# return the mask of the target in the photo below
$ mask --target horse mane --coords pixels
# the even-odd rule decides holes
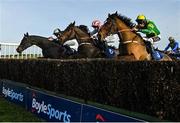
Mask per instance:
[[[131,21],[133,20],[121,14],[119,14],[116,13],[111,15],[112,17],[116,17],[123,21],[125,24],[131,28],[133,28],[135,25],[136,24]]]
[[[88,34],[89,34],[89,30],[87,26],[83,25],[78,25],[80,26],[74,26],[76,27],[83,31],[84,32]],[[73,26],[75,25],[72,23],[70,23],[64,31],[67,30]]]
[[[49,43],[54,46],[55,45],[59,46],[61,44],[56,43],[52,41],[49,41],[47,37],[40,36],[36,35],[29,35],[28,37],[32,39],[36,39],[34,40],[38,42],[39,41],[45,41]]]
[[[76,26],[79,28],[83,31],[87,33],[89,33],[89,30],[87,26],[83,25],[78,25],[80,26]]]
[[[60,31],[63,32],[70,29],[73,25],[74,27],[75,22],[74,22],[72,23],[71,23],[66,27],[64,31]]]
[[[38,39],[44,40],[44,39],[48,40],[48,38],[46,37],[35,35],[29,35],[29,37],[40,38]]]
[[[131,28],[133,28],[136,24],[132,22],[132,19],[127,17],[128,16],[125,16],[121,14],[120,14],[115,13],[110,16],[115,17],[116,17],[121,20],[128,26]],[[135,32],[133,33],[135,33],[141,38],[143,39],[141,35],[139,33]]]

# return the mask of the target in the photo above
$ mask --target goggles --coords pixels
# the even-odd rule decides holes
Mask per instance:
[[[135,21],[139,24],[144,24],[145,21],[143,20],[137,20]]]

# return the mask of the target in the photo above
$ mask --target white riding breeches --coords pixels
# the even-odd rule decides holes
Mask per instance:
[[[77,51],[78,49],[79,44],[78,43],[76,39],[72,39],[74,40],[69,40],[64,43],[63,45],[67,45],[71,48]]]
[[[119,46],[119,40],[120,40],[118,35],[116,34],[112,34],[108,36],[105,38],[106,43],[107,41],[108,46],[114,46],[117,50]]]

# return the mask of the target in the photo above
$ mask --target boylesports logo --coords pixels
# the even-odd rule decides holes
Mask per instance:
[[[62,121],[66,123],[69,123],[70,121],[71,115],[66,112],[68,111],[61,111],[57,109],[54,108],[52,104],[46,104],[45,101],[41,100],[43,101],[38,102],[35,96],[35,93],[33,93],[32,106],[32,112],[37,112],[39,115],[39,113],[43,113],[47,115],[49,119],[55,118],[57,120]]]
[[[18,93],[13,90],[14,89],[6,88],[3,86],[2,92],[6,98],[7,97],[8,97],[12,100],[17,100],[21,102],[23,102],[24,98],[23,94],[22,93]]]

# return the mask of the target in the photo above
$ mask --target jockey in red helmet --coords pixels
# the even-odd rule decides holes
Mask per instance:
[[[92,26],[94,29],[91,33],[90,31],[90,35],[93,36],[97,34],[101,26],[101,22],[99,20],[95,20],[92,22]]]

